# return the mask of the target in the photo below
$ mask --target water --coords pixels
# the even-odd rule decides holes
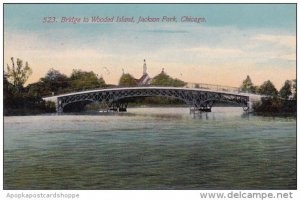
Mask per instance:
[[[121,114],[81,115],[4,117],[4,189],[11,189],[296,189],[296,118],[266,117],[243,115],[242,108],[215,108],[212,113],[193,116],[189,114],[188,108],[131,108],[128,113]]]

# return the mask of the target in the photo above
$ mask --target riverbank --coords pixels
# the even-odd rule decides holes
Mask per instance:
[[[6,116],[25,116],[36,115],[49,114],[57,112],[54,110],[48,111],[37,109],[31,109],[22,108],[18,109],[4,109],[3,111],[3,115]]]

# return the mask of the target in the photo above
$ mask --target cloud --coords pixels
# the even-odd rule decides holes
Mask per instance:
[[[245,49],[248,53],[247,55],[251,58],[255,59],[255,58],[259,61],[270,61],[270,64],[272,61],[289,62],[295,62],[296,60],[296,36],[291,35],[269,34],[257,34],[252,37],[249,42],[245,45]]]
[[[239,56],[243,54],[243,51],[239,49],[229,48],[219,48],[203,46],[204,47],[197,47],[186,49],[184,49],[184,51],[191,52],[203,55],[204,56],[209,56],[222,57],[235,56]]]
[[[291,48],[296,48],[296,38],[295,36],[285,35],[274,35],[260,34],[256,36],[255,35],[254,39],[260,42],[270,43],[277,44]]]
[[[289,62],[295,62],[296,58],[296,52],[295,48],[296,42],[296,37],[291,35],[267,34],[249,34],[245,35],[244,31],[234,30],[231,34],[220,32],[216,35],[214,35],[214,39],[218,41],[223,37],[226,42],[215,43],[207,44],[207,41],[203,42],[202,44],[192,45],[188,48],[184,48],[183,51],[189,54],[185,57],[201,59],[201,62],[209,63],[220,63],[220,66],[224,65],[224,62],[230,61],[231,62],[257,63],[266,62],[274,63],[275,60],[282,62],[280,63]]]

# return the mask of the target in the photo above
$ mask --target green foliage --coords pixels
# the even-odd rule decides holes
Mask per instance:
[[[241,88],[240,86],[241,91],[245,92],[258,93],[263,95],[267,95],[268,97],[262,99],[262,100],[263,101],[254,103],[253,108],[254,112],[259,113],[295,113],[297,109],[296,108],[296,101],[294,101],[288,100],[290,96],[292,93],[291,89],[295,87],[294,84],[292,85],[291,81],[286,80],[283,86],[280,90],[279,93],[277,90],[274,85],[270,80],[266,81],[260,86],[258,87],[253,85],[253,84],[249,76],[247,76],[247,77],[243,82]],[[277,98],[280,97],[282,98]]]
[[[284,99],[289,99],[290,95],[292,95],[291,87],[292,89],[291,81],[287,80],[286,80],[283,86],[280,90],[279,92],[279,96]]]
[[[102,76],[98,79],[98,82],[101,88],[102,87],[106,87],[107,85],[105,81]]]
[[[52,68],[46,73],[46,74],[44,78],[41,79],[44,81],[58,81],[60,82],[68,78],[67,77],[67,76],[59,72],[59,71]]]
[[[173,80],[172,86],[177,87],[182,87],[186,85],[187,84],[183,81],[179,79],[176,78],[174,79]]]
[[[22,88],[24,84],[32,73],[32,71],[27,62],[23,66],[23,62],[21,59],[17,58],[17,62],[15,67],[15,64],[13,56],[11,59],[11,65],[10,67],[7,63],[7,70],[6,74],[9,82],[13,84],[14,86],[18,88]]]
[[[70,78],[71,82],[71,85],[72,89],[76,91],[81,90],[94,89],[98,88],[105,87],[105,82],[103,78],[98,79],[97,75],[93,72],[92,71],[88,72],[80,70],[73,70],[73,71]]]
[[[276,97],[270,97],[266,98],[263,98],[261,102],[258,102],[253,105],[253,110],[258,113],[296,113],[297,111],[297,102],[294,100],[286,100],[280,99]]]
[[[54,69],[50,69],[45,76],[46,77],[41,78],[38,82],[28,85],[28,89],[29,93],[36,95],[38,94],[43,97],[48,96],[71,92],[83,90],[93,89],[105,87],[106,83],[102,77],[98,78],[94,72],[89,72],[78,70],[73,70],[73,71],[70,77],[67,76]]]
[[[29,94],[34,95],[32,96],[37,96],[42,97],[49,96],[53,93],[52,92],[51,88],[46,86],[43,82],[39,81],[40,82],[33,83],[28,85],[26,88]]]
[[[295,79],[291,82],[293,82],[292,85],[292,87],[294,91],[293,95],[293,99],[295,99],[296,101],[297,97],[297,80]]]
[[[245,80],[244,80],[240,88],[241,90],[241,91],[245,92],[256,93],[256,88],[253,84],[249,75],[248,74]]]
[[[5,74],[3,83],[4,105],[4,115],[15,115],[34,114],[48,112],[55,112],[55,107],[54,103],[51,103],[43,101],[40,95],[34,94],[35,93],[30,93],[27,88],[23,88],[21,92],[18,87],[12,84],[7,80],[7,76]]]
[[[153,78],[151,84],[151,85],[158,86],[165,86],[182,87],[186,85],[186,83],[185,82],[175,78],[176,79],[174,79],[165,73],[163,72]]]
[[[7,77],[8,76],[4,75],[3,82],[3,96],[4,110],[6,106],[7,107],[10,107],[17,103],[14,98],[15,94],[17,94],[17,91],[15,86],[10,83],[7,79]]]
[[[257,94],[259,93],[259,86],[253,86],[254,93]]]
[[[273,97],[277,96],[278,92],[273,83],[269,80],[267,81],[266,81],[260,86],[258,90],[259,94],[271,96],[275,96]]]
[[[70,88],[70,80],[66,75],[59,72],[59,71],[52,68],[51,68],[43,78],[41,78],[39,82],[37,82],[31,90],[37,90],[38,93],[40,90],[44,90],[44,92],[42,92],[43,96],[48,96],[54,94],[65,93],[63,92],[69,91],[66,89]]]
[[[125,73],[127,74],[123,74],[120,78],[119,82],[119,86],[125,86],[129,87],[132,86],[136,86],[137,84],[136,80],[131,74]]]

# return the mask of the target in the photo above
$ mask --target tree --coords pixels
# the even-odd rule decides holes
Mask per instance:
[[[23,61],[21,59],[17,58],[16,67],[15,64],[14,59],[15,58],[11,57],[11,65],[10,67],[7,63],[7,70],[6,74],[9,82],[19,89],[23,87],[24,83],[28,80],[29,76],[32,74],[32,70],[29,66],[27,61],[25,64],[26,65],[23,65]]]
[[[282,88],[280,89],[279,94],[280,97],[285,99],[289,99],[290,95],[292,95],[291,87],[292,89],[291,81],[287,80],[286,80]]]
[[[295,101],[287,101],[279,98],[273,97],[263,97],[260,102],[255,102],[253,105],[254,112],[261,113],[272,113],[276,114],[283,113],[296,113],[297,111],[297,102]]]
[[[298,80],[294,79],[292,85],[293,91],[294,89],[293,94],[293,99],[295,99],[296,101],[297,97],[297,81]]]
[[[8,81],[7,76],[8,75],[4,74],[3,81],[3,97],[4,107],[4,111],[9,107],[11,107],[16,103],[13,98],[16,93],[15,87]]]
[[[176,78],[174,79],[173,80],[172,86],[177,87],[182,87],[186,85],[187,84],[183,81],[179,79]]]
[[[183,81],[178,79],[174,79],[164,72],[161,72],[161,73],[154,77],[151,82],[151,85],[158,86],[166,86],[181,87],[186,85],[187,84]]]
[[[47,72],[47,73],[43,79],[43,80],[48,81],[60,81],[68,77],[66,75],[59,72],[59,71],[52,68]]]
[[[273,83],[269,80],[267,81],[266,81],[259,87],[258,92],[261,94],[265,95],[274,96],[274,97],[277,96],[278,92]]]
[[[52,92],[51,88],[47,87],[46,86],[44,82],[40,81],[38,81],[38,82],[30,84],[26,87],[26,89],[30,95],[38,97],[42,97],[49,96],[53,93]]]
[[[90,72],[79,70],[73,70],[73,71],[70,78],[71,80],[71,85],[74,90],[91,89],[100,88],[98,87],[103,87],[106,85],[104,79],[101,77],[98,79],[97,75],[94,72],[90,71]]]
[[[101,86],[107,86],[107,85],[105,81],[102,76],[98,79],[98,81]]]
[[[257,92],[254,90],[256,90],[255,86],[253,84],[249,75],[248,74],[245,80],[244,80],[240,88],[241,90],[241,91],[245,92],[249,92],[253,93]]]
[[[52,103],[45,102],[41,97],[41,93],[45,91],[43,86],[39,92],[35,92],[35,93],[30,90],[31,87],[38,85],[39,84],[32,84],[28,85],[25,89],[21,84],[17,87],[15,86],[7,80],[8,75],[4,74],[3,86],[4,104],[4,115],[14,115],[27,114],[31,113],[32,114],[36,113],[49,112],[54,112],[55,110],[55,105]],[[21,86],[22,90],[19,90]],[[42,82],[37,82],[40,83]]]
[[[125,74],[123,74],[120,78],[119,82],[119,86],[135,86],[137,85],[137,81],[136,80],[131,74],[127,73]]]
[[[55,94],[62,93],[70,91],[70,80],[66,75],[59,72],[59,71],[52,68],[51,68],[44,77],[40,79],[40,82],[42,82],[42,84],[39,84],[39,87],[44,87],[45,92],[46,91],[50,91],[50,94],[53,93]]]

